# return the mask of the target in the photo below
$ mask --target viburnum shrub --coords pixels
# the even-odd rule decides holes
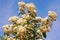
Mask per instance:
[[[51,31],[50,30],[50,29],[52,25],[53,21],[55,21],[57,16],[55,12],[53,11],[48,11],[48,16],[44,18],[38,17],[37,14],[35,5],[33,3],[29,3],[25,4],[22,0],[21,2],[18,2],[18,7],[19,13],[18,11],[18,16],[13,16],[8,19],[8,20],[10,23],[11,24],[4,25],[2,28],[4,32],[4,40],[44,40],[42,39],[46,38],[46,33]],[[21,17],[20,15],[21,13]],[[12,35],[12,36],[11,37],[11,35]]]

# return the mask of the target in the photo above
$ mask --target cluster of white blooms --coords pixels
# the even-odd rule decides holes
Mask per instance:
[[[34,16],[36,16],[36,14],[35,5],[32,3],[28,3],[30,4],[26,4],[27,10],[28,8],[28,13],[29,13]]]
[[[22,18],[18,19],[20,20],[17,20],[16,24],[18,24],[23,25],[27,23],[27,20]]]
[[[34,11],[35,9],[35,5],[32,3],[28,3],[30,4],[26,4],[26,6],[29,12],[30,11]]]
[[[11,17],[7,20],[10,20],[8,21],[12,23],[5,25],[4,25],[2,29],[3,29],[5,36],[6,36],[5,39],[10,40],[36,40],[34,39],[39,40],[43,40],[43,38],[44,36],[45,38],[44,34],[44,32],[46,36],[46,32],[49,32],[50,31],[50,27],[51,27],[54,20],[56,20],[57,15],[56,14],[56,13],[52,11],[48,11],[48,16],[44,18],[38,17],[36,15],[35,5],[32,3],[25,4],[25,3],[21,1],[22,2],[18,2],[18,7],[19,11],[23,12],[22,16],[19,18],[19,16],[15,16]],[[28,13],[25,13],[25,8],[27,8]],[[15,36],[11,38],[10,35],[11,35]],[[37,37],[36,38],[36,36],[37,36]],[[42,36],[43,36],[43,37],[42,37]]]
[[[23,14],[24,13],[25,5],[26,4],[22,1],[20,2],[18,2],[18,7],[20,13],[20,10]]]
[[[55,20],[57,16],[55,12],[53,11],[48,11],[48,16],[49,16],[54,20]]]
[[[31,20],[33,18],[31,16],[27,14],[24,14],[23,13],[22,18],[27,20]]]
[[[22,26],[18,26],[17,31],[17,36],[20,36],[21,34],[23,37],[26,32],[26,28]]]
[[[25,4],[25,3],[21,1],[22,2],[18,2],[18,5],[19,13],[22,12],[20,13],[25,14],[25,10],[27,9],[28,13],[34,17],[36,16],[36,12],[35,5],[32,3]]]
[[[12,16],[14,17],[10,17],[8,21],[13,22],[15,23],[19,18],[16,16]]]
[[[4,25],[3,28],[4,33],[8,35],[9,36],[11,31],[11,27],[7,24],[8,25]]]

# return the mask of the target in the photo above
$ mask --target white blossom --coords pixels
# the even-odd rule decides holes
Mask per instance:
[[[17,32],[17,28],[19,27],[15,26],[12,30],[13,33],[16,33]]]
[[[17,29],[17,36],[21,35],[20,36],[22,35],[23,37],[26,32],[26,28],[23,26],[19,25]]]
[[[10,17],[8,21],[12,22],[16,22],[19,18],[16,16],[12,16],[14,17]]]
[[[13,16],[8,19],[9,23],[10,21],[11,23],[3,26],[2,28],[4,32],[5,36],[4,39],[8,40],[43,40],[44,36],[44,34],[42,33],[47,32],[51,31],[50,30],[50,28],[54,20],[55,20],[57,16],[55,12],[53,11],[48,11],[48,16],[44,18],[38,17],[37,18],[36,12],[37,14],[35,7],[35,5],[33,3],[29,3],[25,5],[26,4],[22,1],[17,3],[19,4],[18,5],[19,13],[23,13],[22,14],[21,18],[17,17],[21,14],[18,14],[18,16]],[[11,37],[11,33],[12,35],[14,37]],[[26,9],[26,10],[25,11],[25,9]],[[26,38],[27,39],[25,39],[25,38]],[[36,38],[37,39],[35,39],[35,38]]]
[[[19,4],[18,5],[19,13],[22,12],[24,13],[25,5],[26,4],[22,1],[17,3]]]
[[[26,19],[20,18],[21,19],[17,20],[16,24],[24,25],[26,22],[27,24],[27,20]]]
[[[25,4],[22,0],[21,2],[18,2],[18,6],[21,7],[25,6]]]
[[[6,24],[8,25],[4,25],[2,28],[5,34],[8,35],[10,34],[11,30],[11,29],[10,25]]]
[[[27,14],[24,14],[23,13],[22,18],[27,20],[31,20],[33,18],[31,16]]]
[[[10,27],[14,27],[14,24],[10,24]]]
[[[30,3],[26,4],[26,6],[29,12],[30,10],[30,12],[33,11],[35,9],[35,5],[33,3]]]
[[[41,22],[41,17],[37,17],[35,18],[36,20]]]
[[[48,16],[49,16],[53,19],[55,20],[57,16],[56,13],[57,12],[52,11],[48,11]]]
[[[16,31],[24,33],[26,30],[26,28],[22,26],[18,26],[18,30]]]
[[[37,12],[35,11],[37,10],[33,10],[28,12],[30,13],[30,14],[35,17]]]

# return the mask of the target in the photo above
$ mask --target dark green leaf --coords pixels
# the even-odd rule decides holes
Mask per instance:
[[[46,38],[46,32],[43,32],[43,37]]]

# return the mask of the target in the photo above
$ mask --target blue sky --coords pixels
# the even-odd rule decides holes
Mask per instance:
[[[8,20],[9,17],[13,16],[17,16],[18,12],[18,8],[17,10],[18,4],[16,4],[20,1],[25,1],[23,2],[28,3],[32,2],[36,5],[37,15],[43,18],[47,16],[48,14],[48,12],[49,10],[54,11],[57,13],[57,19],[53,24],[51,30],[50,28],[50,32],[47,33],[47,37],[46,40],[60,40],[60,0],[0,0],[0,35],[3,35],[2,28],[2,26],[9,23]]]

